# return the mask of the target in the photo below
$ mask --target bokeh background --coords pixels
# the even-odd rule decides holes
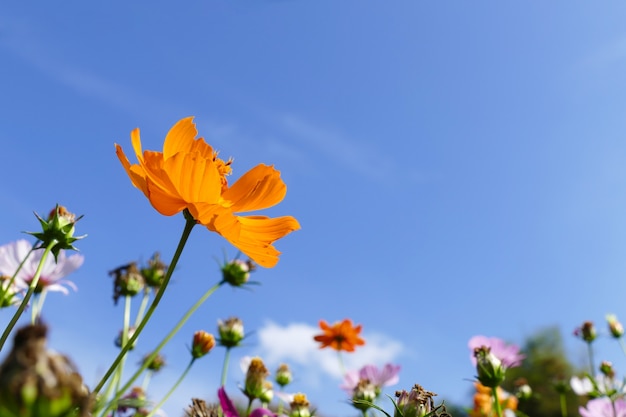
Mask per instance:
[[[296,216],[303,228],[276,243],[283,254],[276,268],[257,270],[252,279],[263,283],[250,291],[221,288],[163,351],[169,366],[153,379],[150,396],[158,400],[186,365],[193,331],[201,329],[215,332],[217,319],[239,315],[250,335],[232,358],[261,354],[272,371],[283,361],[292,365],[296,379],[290,391],[303,391],[325,416],[356,414],[339,388],[341,379],[334,352],[319,351],[311,339],[321,318],[331,322],[347,318],[363,325],[367,346],[345,359],[349,367],[390,362],[402,364],[398,390],[417,382],[448,400],[470,406],[472,370],[466,341],[477,333],[519,343],[545,325],[562,328],[569,352],[576,361],[584,357],[584,347],[569,334],[586,318],[600,322],[608,311],[625,317],[626,221],[626,3],[570,0],[509,2],[306,0],[113,1],[3,2],[0,6],[0,241],[7,243],[38,227],[32,212],[47,213],[57,202],[84,216],[76,231],[89,236],[77,244],[86,262],[71,278],[80,290],[67,296],[49,294],[43,316],[51,326],[51,347],[72,356],[89,383],[94,384],[116,354],[113,340],[121,326],[122,305],[113,306],[110,269],[133,260],[145,261],[157,250],[167,260],[172,256],[185,220],[160,216],[131,184],[114,153],[114,142],[131,154],[130,130],[140,127],[144,149],[160,149],[167,130],[182,117],[194,115],[200,134],[226,158],[234,157],[233,180],[260,162],[276,165],[289,189],[285,200],[266,214]],[[199,227],[194,230],[164,300],[129,362],[132,366],[150,351],[202,292],[219,280],[219,263],[238,254],[224,239]],[[224,350],[217,349],[200,361],[164,410],[169,416],[180,415],[192,396],[215,400]],[[233,362],[227,389],[235,396],[244,375]],[[0,311],[0,325],[10,320],[11,310]],[[617,347],[609,346],[606,353],[619,358]]]

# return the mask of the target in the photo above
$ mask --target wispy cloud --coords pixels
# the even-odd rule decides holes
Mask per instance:
[[[340,132],[314,125],[299,117],[289,114],[284,114],[277,117],[279,128],[285,131],[292,137],[322,153],[337,164],[355,173],[376,181],[385,182],[390,179],[394,166],[392,159],[370,144],[352,139]]]
[[[298,365],[306,376],[313,381],[324,376],[328,376],[341,379],[342,375],[336,352],[330,349],[319,349],[319,345],[312,338],[321,331],[317,328],[303,323],[292,323],[282,326],[270,321],[265,324],[258,332],[259,342],[259,353],[270,366],[275,366],[282,362]],[[349,354],[343,355],[346,369],[356,369],[366,364],[383,364],[394,361],[404,350],[403,345],[399,342],[381,334],[371,333],[364,333],[366,345]]]

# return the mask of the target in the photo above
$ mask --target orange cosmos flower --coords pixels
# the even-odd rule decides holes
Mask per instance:
[[[314,336],[314,340],[320,342],[321,344],[320,348],[330,347],[338,351],[354,352],[356,345],[364,345],[365,341],[358,335],[361,331],[362,327],[361,325],[353,326],[352,321],[348,319],[345,319],[340,322],[335,322],[332,326],[328,325],[323,319],[319,323],[319,327],[323,330],[323,334]]]
[[[232,160],[225,161],[217,157],[217,152],[201,138],[196,138],[198,133],[191,116],[178,121],[166,135],[162,152],[142,151],[138,129],[131,131],[131,141],[139,164],[131,164],[120,146],[116,144],[116,153],[134,186],[140,189],[159,213],[169,216],[187,209],[194,218],[210,230],[218,233],[261,266],[272,267],[278,262],[279,251],[273,246],[272,242],[301,227],[296,219],[290,216],[271,218],[264,216],[241,216],[234,214],[259,210],[271,207],[282,201],[286,193],[286,186],[280,177],[280,173],[271,166],[260,164],[249,171],[229,187],[226,176],[230,174]]]
[[[494,417],[496,414],[493,405],[494,403],[491,388],[486,387],[476,381],[474,384],[476,391],[473,398],[474,406],[469,412],[470,417]],[[516,397],[508,393],[501,388],[497,387],[498,396],[502,410],[509,409],[513,411],[517,410],[518,401]]]

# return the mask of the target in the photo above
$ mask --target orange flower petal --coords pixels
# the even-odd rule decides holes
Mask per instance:
[[[195,140],[198,133],[197,129],[192,117],[187,117],[177,122],[170,130],[166,136],[163,149],[163,156],[166,161],[177,153],[187,153],[200,152],[203,157],[207,159],[213,158],[214,151],[210,145],[206,144],[202,138]]]
[[[221,176],[217,170],[215,162],[211,159],[207,159],[197,152],[191,153],[178,153],[165,161],[163,168],[177,193],[184,200],[191,203],[196,202],[200,202],[210,204],[218,204],[220,200],[221,188]]]
[[[232,202],[232,212],[248,212],[268,208],[277,204],[284,199],[286,192],[286,186],[280,177],[280,172],[275,169],[271,166],[260,164],[247,172],[228,189],[223,193],[223,197]]]
[[[145,179],[145,172],[137,165],[131,165],[128,159],[124,153],[120,145],[115,144],[116,150],[116,154],[123,166],[133,185],[139,189],[147,196],[148,194],[147,187]]]

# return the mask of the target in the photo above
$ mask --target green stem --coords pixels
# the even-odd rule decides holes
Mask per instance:
[[[162,283],[144,317],[136,328],[134,333],[128,341],[122,348],[120,352],[93,391],[93,395],[97,395],[117,367],[122,359],[130,349],[151,317],[163,296],[187,240],[196,222],[192,217],[185,215],[186,223],[176,250],[171,263],[169,266]]]
[[[249,400],[245,415],[247,417],[249,417],[251,413],[252,404],[254,399],[253,398],[249,398]]]
[[[42,288],[44,289],[36,296],[36,301],[33,302],[33,305],[31,311],[31,324],[34,324],[41,315],[42,308],[46,298],[47,292],[46,288]]]
[[[346,369],[344,364],[342,354],[341,356],[341,351],[338,350],[337,352],[338,356],[338,360],[339,362],[340,368],[342,375],[345,375],[346,373]]]
[[[567,417],[567,405],[566,398],[565,394],[561,393],[560,396],[560,400],[561,416],[563,417]]]
[[[226,349],[222,371],[221,382],[221,386],[224,387],[226,383],[227,375],[227,371],[229,363],[231,348],[229,345]]]
[[[125,295],[125,302],[123,320],[123,325],[121,339],[121,346],[125,346],[128,341],[130,326],[131,297],[130,295]],[[115,379],[116,379],[116,393],[119,389],[120,385],[123,374],[123,370],[126,360],[126,356],[124,356],[117,367]]]
[[[502,412],[500,402],[498,397],[497,388],[498,387],[491,388],[494,401],[494,409],[495,407],[497,417],[502,417]]]
[[[175,391],[187,374],[191,368],[196,359],[197,358],[192,358],[190,362],[182,374],[177,381],[163,398],[153,409],[146,417],[152,417],[163,405],[171,395]]]
[[[594,365],[594,359],[592,343],[591,342],[587,342],[588,349],[588,353],[590,365],[590,375],[594,376],[593,375],[595,374]]]
[[[141,303],[139,309],[137,313],[136,319],[134,324],[135,328],[139,325],[145,311],[149,298],[150,290],[147,286],[144,290],[144,292]]]
[[[120,390],[116,394],[114,398],[110,402],[108,407],[102,415],[104,416],[117,402],[123,393],[127,391],[134,382],[154,359],[163,348],[178,332],[192,315],[221,285],[225,283],[225,281],[221,281],[212,287],[185,313],[181,319],[169,333],[164,338],[149,356],[145,359],[140,367]]]
[[[9,335],[28,304],[36,287],[37,287],[40,276],[43,269],[44,263],[47,257],[53,248],[58,243],[56,240],[52,240],[46,247],[44,251],[34,276],[31,281],[29,288],[21,303],[0,338],[0,351],[1,351]]]

